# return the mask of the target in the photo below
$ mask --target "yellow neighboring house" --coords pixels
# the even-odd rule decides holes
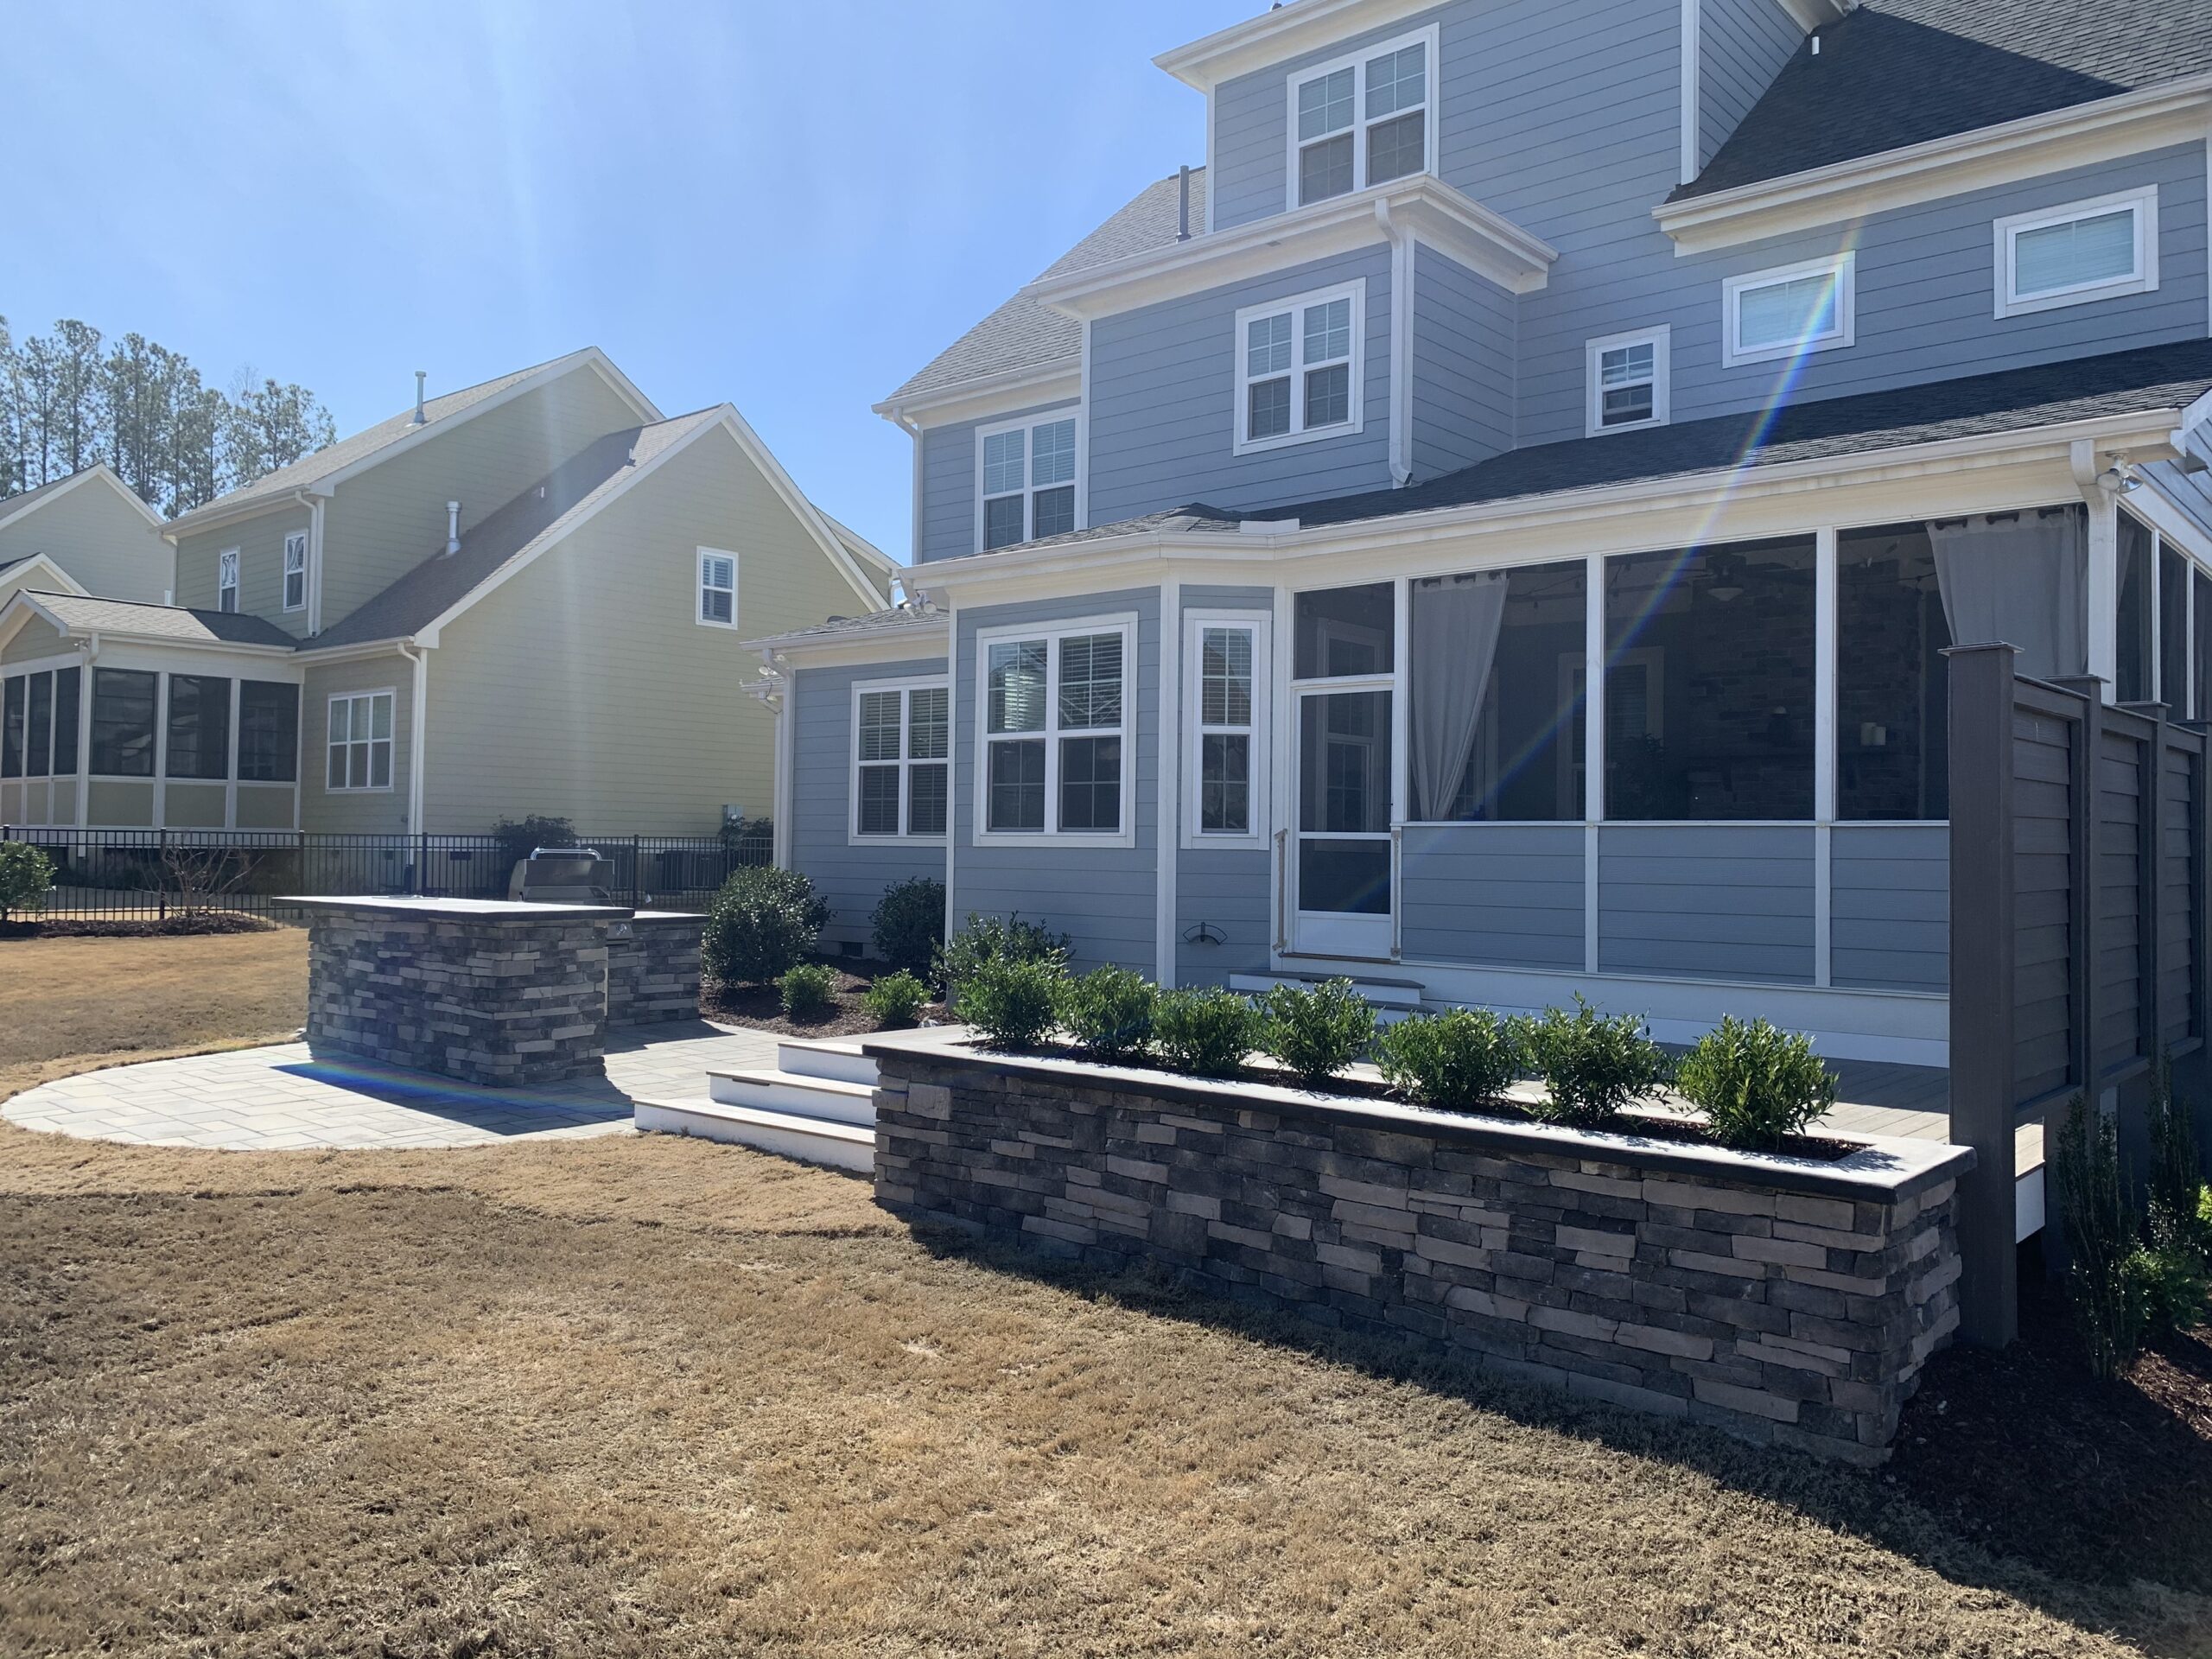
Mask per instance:
[[[810,503],[731,404],[665,417],[597,347],[461,391],[416,406],[181,517],[161,529],[175,565],[160,594],[117,594],[74,575],[0,583],[0,824],[463,834],[532,814],[567,817],[586,830],[710,835],[730,810],[765,814],[772,798],[773,716],[741,689],[750,672],[741,640],[887,605],[893,563]]]
[[[167,602],[174,585],[174,551],[163,535],[161,518],[104,462],[0,501],[0,601],[25,587],[147,602]]]

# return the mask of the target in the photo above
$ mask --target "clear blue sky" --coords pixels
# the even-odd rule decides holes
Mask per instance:
[[[406,406],[418,367],[448,390],[596,342],[668,412],[734,401],[814,498],[897,557],[909,547],[909,443],[868,407],[1150,180],[1203,159],[1203,99],[1151,66],[1151,55],[1264,9],[1262,0],[1116,0],[1116,3],[650,0],[635,7],[563,1],[72,6],[7,0],[10,204],[0,232],[0,309],[19,337],[74,315],[114,335],[135,329],[187,355],[219,385],[242,365],[315,389],[344,433]]]

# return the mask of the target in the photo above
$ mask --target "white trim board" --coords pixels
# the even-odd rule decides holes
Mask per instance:
[[[0,529],[31,516],[86,483],[98,480],[106,483],[144,518],[150,528],[161,529],[165,523],[161,515],[121,480],[110,464],[102,461],[67,477],[22,493],[37,499],[26,500],[20,497],[0,500]]]

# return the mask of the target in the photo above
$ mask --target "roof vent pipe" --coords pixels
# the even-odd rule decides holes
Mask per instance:
[[[1185,163],[1179,168],[1179,228],[1177,240],[1182,243],[1190,239],[1190,167]]]
[[[448,517],[448,537],[444,552],[448,556],[458,553],[461,546],[458,531],[458,518],[461,505],[457,501],[448,501],[447,507]]]
[[[414,372],[417,382],[417,399],[411,423],[419,426],[426,423],[426,415],[424,404],[425,393],[424,390],[427,375],[425,371],[417,371]]]

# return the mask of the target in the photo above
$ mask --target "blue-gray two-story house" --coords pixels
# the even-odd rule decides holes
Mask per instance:
[[[761,641],[781,705],[780,853],[823,888],[853,941],[887,881],[919,873],[947,881],[950,914],[1019,912],[1073,935],[1077,954],[1183,982],[1337,972],[1437,1001],[1530,1008],[1581,994],[1687,1037],[1730,1011],[1815,1032],[1831,1054],[1942,1065],[1948,1055],[1947,645],[2003,638],[2031,675],[2100,677],[2110,698],[2212,717],[2212,8],[2197,0],[1294,0],[1156,60],[1206,100],[1205,164],[1154,183],[880,406],[913,436],[915,556],[902,609]]]

